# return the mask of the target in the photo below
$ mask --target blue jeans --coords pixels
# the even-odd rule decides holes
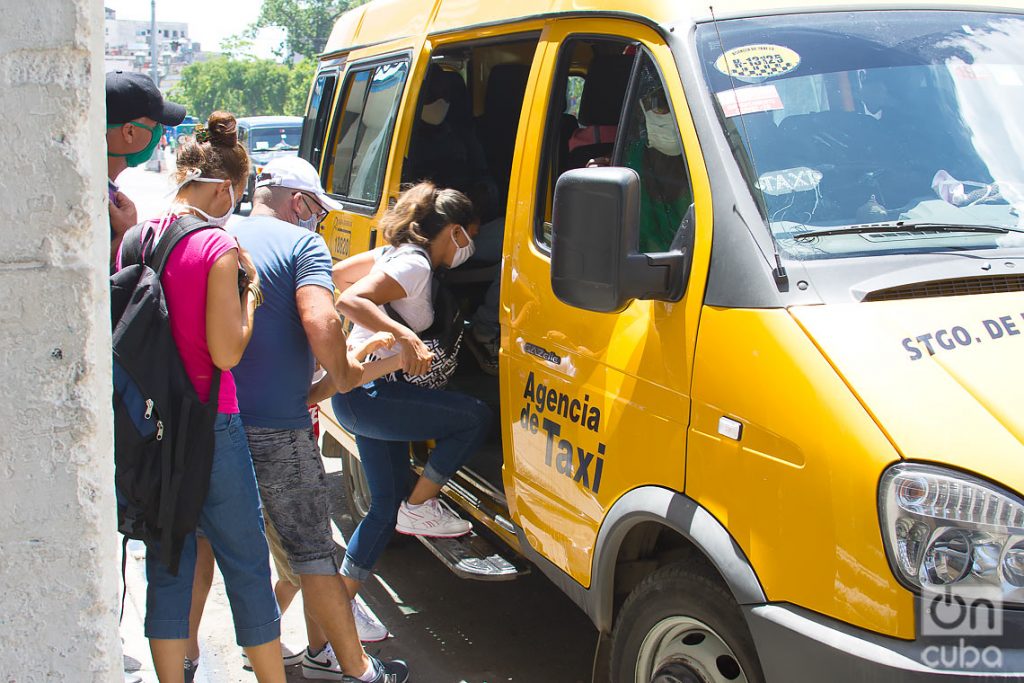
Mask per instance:
[[[366,581],[394,531],[399,507],[409,492],[409,442],[434,439],[436,443],[424,471],[424,477],[442,486],[469,459],[485,440],[492,416],[490,408],[478,399],[459,393],[420,387],[404,381],[386,382],[379,381],[333,397],[332,408],[341,425],[354,434],[371,495],[371,508],[350,539],[342,568],[342,574],[358,581]]]
[[[219,414],[215,424],[215,450],[208,494],[201,513],[200,525],[209,540],[223,577],[233,616],[237,643],[244,648],[261,645],[280,637],[280,615],[271,582],[269,555],[256,480],[245,433],[238,414]],[[185,539],[177,577],[160,562],[158,544],[152,542],[147,549],[146,569],[148,582],[145,627],[145,637],[160,639],[186,639],[189,634],[189,614],[196,559],[196,542],[194,532]]]

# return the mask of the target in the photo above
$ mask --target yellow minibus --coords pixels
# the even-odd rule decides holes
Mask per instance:
[[[343,207],[319,227],[336,260],[383,245],[377,225],[404,185],[427,177],[469,193],[482,217],[478,238],[501,246],[489,261],[474,260],[446,275],[468,321],[489,305],[500,330],[492,344],[468,342],[450,387],[487,401],[500,417],[488,441],[444,492],[477,527],[467,539],[426,543],[441,561],[466,578],[507,581],[528,570],[543,572],[586,612],[602,635],[612,682],[1024,681],[1024,51],[1024,8],[998,2],[843,2],[723,0],[712,5],[666,0],[377,0],[341,15],[319,64],[308,102],[300,151]],[[322,407],[325,456],[341,457],[349,503],[358,518],[370,500],[354,439],[337,423],[327,402]],[[431,443],[411,447],[410,465],[421,469]]]

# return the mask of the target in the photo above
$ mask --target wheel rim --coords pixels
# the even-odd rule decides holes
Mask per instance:
[[[364,471],[358,458],[352,454],[346,451],[345,458],[345,467],[349,472],[349,476],[345,478],[350,483],[348,492],[355,511],[363,518],[369,513],[371,497],[369,486]]]
[[[723,638],[710,627],[697,619],[683,616],[674,616],[662,620],[651,629],[640,646],[635,674],[635,683],[747,683],[747,678],[735,654]]]

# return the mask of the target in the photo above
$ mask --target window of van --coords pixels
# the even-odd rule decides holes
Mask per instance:
[[[614,164],[634,169],[640,177],[641,218],[640,223],[639,250],[646,253],[665,252],[673,248],[683,226],[683,219],[693,199],[677,121],[658,70],[649,53],[641,50],[627,98],[623,123],[620,127]]]
[[[319,168],[322,152],[322,141],[329,117],[337,80],[337,74],[333,72],[319,73],[314,84],[305,118],[303,124],[303,132],[299,148],[299,156],[309,161],[315,168]]]
[[[584,86],[585,80],[582,76],[570,75],[567,80],[567,88],[566,97],[567,103],[566,110],[566,114],[578,118],[580,100]]]
[[[253,151],[274,150],[297,150],[302,128],[298,125],[283,126],[254,127],[250,129],[248,134],[249,142],[249,149]]]
[[[640,251],[647,253],[665,252],[682,245],[683,220],[693,200],[678,124],[657,65],[649,52],[637,45],[618,39],[570,39],[562,47],[550,111],[546,141],[548,162],[542,172],[549,180],[538,185],[543,193],[537,239],[541,247],[550,248],[550,221],[554,184],[561,173],[591,165],[613,165],[633,168],[640,176],[641,196]],[[587,69],[584,77],[572,72],[581,68]]]
[[[547,120],[538,189],[539,210],[536,240],[543,249],[551,249],[551,218],[554,187],[558,177],[567,170],[585,167],[590,159],[611,159],[633,58],[627,54],[630,44],[626,39],[610,38],[569,38],[560,48]]]
[[[379,202],[394,123],[408,73],[408,60],[402,59],[363,68],[354,68],[349,74],[345,86],[344,103],[335,137],[336,144],[331,168],[327,175],[331,192],[357,202],[374,205]]]

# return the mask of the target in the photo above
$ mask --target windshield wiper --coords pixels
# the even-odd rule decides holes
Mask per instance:
[[[818,230],[796,234],[792,237],[797,240],[826,236],[849,234],[860,234],[906,232],[969,232],[1003,234],[1011,232],[1024,233],[1021,229],[1003,226],[956,224],[928,222],[897,221],[888,223],[853,225],[830,229]]]

